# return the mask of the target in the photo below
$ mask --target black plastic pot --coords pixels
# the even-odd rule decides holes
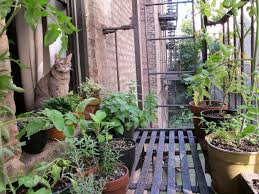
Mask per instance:
[[[232,118],[238,116],[238,114],[236,110],[223,110],[222,112],[226,115],[231,115],[229,116],[219,116],[220,110],[205,110],[207,111],[203,111],[202,110],[201,115],[206,121],[210,122],[214,122],[219,126],[221,122],[230,120]],[[205,128],[207,127],[203,125],[203,128]]]
[[[115,138],[110,141],[122,140],[130,142],[132,142],[134,146],[128,149],[124,150],[120,150],[120,156],[121,154],[120,160],[129,170],[130,175],[131,174],[133,165],[134,164],[135,156],[135,149],[136,145],[135,141],[131,140],[132,139],[122,138]]]
[[[29,137],[24,136],[19,140],[22,142],[26,142],[26,145],[25,145],[21,147],[23,151],[29,154],[37,154],[42,152],[44,148],[47,143],[48,139],[48,134],[47,130],[43,130]]]
[[[70,183],[67,187],[62,189],[62,190],[51,193],[53,194],[71,194],[70,190],[71,186],[71,185]]]

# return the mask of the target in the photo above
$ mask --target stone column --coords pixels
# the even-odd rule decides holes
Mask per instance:
[[[21,155],[21,151],[22,150],[18,149],[14,152],[14,156],[10,157],[5,157],[5,168],[9,175],[15,174],[17,175],[19,171],[23,169],[22,167],[23,165],[19,160],[19,159]],[[2,142],[4,147],[8,146],[10,145],[15,146],[18,144],[18,140],[16,139],[16,135],[18,131],[17,126],[16,124],[13,124],[8,127],[10,137],[8,142]],[[9,91],[5,96],[3,102],[0,102],[2,104],[9,107],[11,109],[15,112],[16,108],[13,96],[13,92]],[[9,50],[9,44],[7,36],[5,32],[0,38],[0,53],[4,53],[5,51]],[[11,71],[11,65],[9,60],[5,60],[7,61],[0,61],[0,71],[6,71],[6,73],[10,75]],[[0,116],[0,120],[5,121],[11,120],[15,118],[16,117],[10,116],[12,117],[4,116]],[[5,24],[5,21],[1,19],[0,24],[0,32]]]

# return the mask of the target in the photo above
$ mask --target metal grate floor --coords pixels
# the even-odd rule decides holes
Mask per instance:
[[[180,193],[188,194],[195,193],[207,194],[212,193],[211,189],[207,184],[204,171],[202,167],[197,148],[197,144],[193,135],[192,129],[137,129],[134,135],[134,139],[137,143],[136,147],[135,160],[132,171],[129,188],[134,194],[141,194],[147,191],[152,194],[167,193],[169,194]]]

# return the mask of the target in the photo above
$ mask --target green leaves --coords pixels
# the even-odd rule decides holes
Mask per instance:
[[[11,10],[11,8],[13,4],[15,1],[16,0],[1,0],[0,3],[0,9],[1,7],[0,12],[0,18],[1,20],[4,19]]]
[[[56,40],[59,36],[61,32],[59,29],[58,25],[54,24],[50,24],[49,27],[49,28],[44,37],[44,46],[47,47],[56,41]]]
[[[93,122],[100,123],[107,117],[105,116],[107,116],[105,112],[100,110],[99,110],[94,114],[92,114],[90,113],[91,118],[95,121]]]
[[[56,129],[60,130],[58,131],[63,131],[65,127],[65,119],[63,118],[63,114],[60,112],[56,110],[51,110],[47,108],[43,110],[43,114],[45,114],[54,125]]]
[[[22,88],[18,87],[14,84],[11,76],[5,73],[1,72],[0,73],[0,97],[4,95],[5,95],[6,92],[13,90],[13,91],[21,93],[25,91]]]
[[[90,104],[92,102],[98,99],[94,98],[90,97],[92,98],[88,98],[79,103],[80,104],[76,107],[75,112],[82,113],[85,111],[86,106]]]

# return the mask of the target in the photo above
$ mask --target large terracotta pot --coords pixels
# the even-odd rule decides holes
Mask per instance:
[[[210,143],[213,137],[213,134],[211,134],[205,137],[208,143],[208,151],[212,181],[212,185],[215,191],[220,194],[243,194],[242,189],[240,185],[239,179],[240,174],[244,172],[259,173],[259,152],[236,152],[224,150],[216,147]]]
[[[194,101],[193,101],[189,103],[189,107],[190,109],[193,114],[194,118],[193,117],[194,129],[195,127],[194,133],[198,140],[204,140],[204,139],[206,135],[204,131],[202,130],[201,129],[201,125],[200,121],[202,121],[198,118],[196,118],[201,116],[201,114],[199,114],[203,111],[210,110],[227,110],[228,108],[227,104],[226,104],[223,106],[221,106],[222,102],[220,101],[212,101],[206,100],[201,102],[197,105],[195,105]],[[209,103],[216,104],[218,104],[218,106],[208,106]]]
[[[122,165],[118,165],[126,171],[126,174],[118,179],[113,181],[110,181],[106,183],[103,191],[103,194],[126,194],[128,188],[129,178],[129,172],[126,166]]]
[[[100,107],[100,100],[99,98],[95,100],[86,106],[84,113],[85,115],[85,119],[87,120],[91,120],[91,118],[90,113],[95,114],[96,112]]]

